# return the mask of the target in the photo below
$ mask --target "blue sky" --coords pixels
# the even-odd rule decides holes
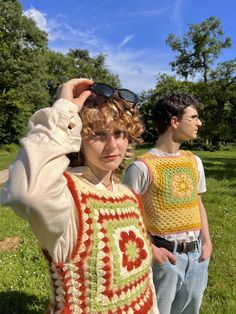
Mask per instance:
[[[66,53],[69,48],[87,49],[92,57],[102,53],[106,55],[106,64],[113,73],[118,74],[123,87],[131,89],[137,93],[155,86],[155,76],[159,73],[173,74],[168,62],[174,61],[175,55],[165,43],[168,34],[173,33],[181,38],[187,30],[189,24],[196,24],[211,16],[220,18],[224,33],[232,38],[233,48],[224,50],[219,61],[233,59],[236,55],[236,0],[88,0],[21,0],[22,7],[26,15],[32,17],[40,28],[48,32],[49,49]]]

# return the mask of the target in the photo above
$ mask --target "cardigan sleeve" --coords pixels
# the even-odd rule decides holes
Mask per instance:
[[[1,203],[12,207],[17,214],[28,221],[42,248],[48,250],[50,254],[56,258],[65,260],[74,245],[77,237],[75,210],[73,200],[67,186],[67,179],[62,175],[68,166],[69,161],[65,154],[72,152],[78,152],[81,144],[81,136],[80,134],[82,126],[81,121],[77,113],[77,106],[70,102],[64,99],[58,99],[52,107],[39,110],[29,119],[27,135],[20,140],[21,148],[15,161],[9,170],[9,179],[3,188],[1,195]]]

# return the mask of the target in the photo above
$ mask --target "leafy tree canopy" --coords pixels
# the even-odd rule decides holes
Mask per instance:
[[[229,37],[225,37],[220,22],[220,20],[212,16],[198,24],[190,24],[188,32],[184,34],[183,38],[176,37],[174,34],[169,34],[166,43],[170,46],[172,50],[177,52],[176,60],[170,63],[173,69],[178,74],[186,79],[190,76],[194,76],[197,73],[203,73],[204,81],[208,81],[209,70],[221,53],[222,49],[231,47],[231,40]]]
[[[235,141],[236,131],[236,59],[223,62],[216,65],[217,60],[223,48],[231,48],[231,38],[225,37],[219,20],[212,16],[198,24],[190,24],[189,29],[182,39],[177,37],[173,34],[169,35],[166,41],[174,51],[178,53],[176,60],[170,63],[172,70],[185,79],[184,81],[176,79],[176,77],[163,74],[156,77],[157,81],[154,89],[142,94],[140,109],[143,115],[147,131],[144,138],[148,141],[153,141],[157,135],[153,127],[152,118],[152,107],[157,98],[168,92],[177,91],[190,92],[199,98],[202,104],[201,117],[203,124],[200,136],[200,140],[204,142],[209,141],[214,147],[218,148],[221,141]],[[197,81],[187,81],[187,77],[196,76],[201,79]],[[152,138],[150,132],[155,135]]]
[[[75,77],[84,77],[93,78],[94,81],[101,81],[118,87],[120,83],[118,76],[112,73],[105,64],[105,56],[101,54],[94,58],[90,56],[88,50],[77,49],[71,50],[65,55],[48,49],[48,45],[47,34],[39,29],[33,20],[23,15],[22,8],[19,1],[8,0],[4,1],[0,0],[0,67],[1,71],[0,82],[0,144],[7,143],[17,142],[24,132],[29,116],[36,110],[49,105],[53,103],[57,87],[64,82]]]

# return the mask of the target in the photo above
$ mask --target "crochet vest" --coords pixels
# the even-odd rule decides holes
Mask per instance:
[[[115,192],[107,191],[99,191],[80,178],[65,174],[76,206],[78,218],[78,240],[69,262],[65,263],[53,263],[48,256],[54,294],[54,299],[49,313],[68,314],[76,313],[89,314],[132,314],[147,314],[152,306],[152,292],[149,282],[149,275],[152,259],[150,242],[145,230],[139,199],[125,186],[119,185],[119,191]]]
[[[153,234],[164,235],[183,232],[193,230],[199,230],[201,227],[200,217],[197,188],[198,180],[198,170],[195,157],[191,152],[181,150],[179,156],[157,156],[150,153],[146,153],[139,157],[139,160],[143,161],[149,169],[150,177],[150,184],[146,193],[141,197],[144,204],[145,214],[145,223],[148,231]]]

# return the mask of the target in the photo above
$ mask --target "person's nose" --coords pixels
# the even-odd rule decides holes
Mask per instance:
[[[117,141],[114,135],[115,134],[110,133],[106,135],[108,136],[107,137],[106,142],[107,146],[114,148],[118,147],[117,146]]]
[[[202,125],[202,123],[200,119],[198,117],[197,124],[200,128]]]

